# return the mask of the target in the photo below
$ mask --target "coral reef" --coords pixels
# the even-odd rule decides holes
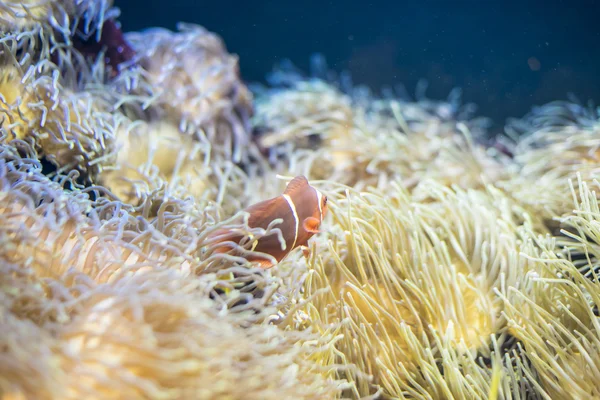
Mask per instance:
[[[264,85],[247,86],[240,78],[237,56],[230,54],[219,36],[197,25],[181,24],[175,32],[162,29],[122,33],[112,1],[5,1],[0,6],[0,353],[0,399],[389,399],[600,399],[599,273],[600,269],[600,114],[573,101],[550,103],[508,123],[502,137],[489,138],[487,119],[476,116],[474,105],[462,104],[457,90],[440,102],[426,98],[422,84],[413,100],[398,89],[376,94],[329,70],[322,57],[315,55],[309,75],[285,62],[276,66]],[[327,202],[328,211],[305,254],[296,248],[272,268],[263,269],[254,261],[260,239],[284,224],[291,239],[294,221],[270,216],[267,228],[250,226],[247,206],[281,195],[292,177],[304,174]],[[238,239],[224,252],[219,232],[233,232]]]

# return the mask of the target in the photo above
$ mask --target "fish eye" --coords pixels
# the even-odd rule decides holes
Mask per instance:
[[[323,204],[326,205],[327,205],[328,198],[326,197],[328,196],[323,196]]]

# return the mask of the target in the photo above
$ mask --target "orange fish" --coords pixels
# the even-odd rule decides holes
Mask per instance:
[[[263,201],[248,207],[245,211],[249,213],[248,225],[252,228],[261,228],[266,229],[273,220],[280,218],[284,221],[274,227],[281,230],[285,245],[283,249],[277,234],[272,233],[257,240],[254,251],[268,254],[272,256],[279,262],[283,259],[293,250],[298,247],[302,247],[306,256],[307,252],[307,242],[314,235],[319,232],[319,228],[327,211],[327,197],[310,185],[305,176],[296,176],[287,186],[283,194],[277,197]],[[274,265],[271,261],[257,256],[249,256],[248,261],[257,261],[263,269],[269,268]],[[242,235],[228,236],[222,240],[238,243],[243,239]],[[214,251],[224,254],[232,249],[231,245],[224,244]],[[222,235],[230,232],[224,230],[219,230],[213,236]]]

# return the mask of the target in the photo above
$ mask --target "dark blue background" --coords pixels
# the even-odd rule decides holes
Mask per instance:
[[[229,51],[239,55],[243,79],[250,81],[262,81],[275,63],[287,57],[300,67],[307,70],[310,56],[316,52],[324,53],[331,68],[351,71],[354,82],[367,84],[376,90],[382,86],[403,83],[412,94],[418,80],[425,77],[429,82],[428,96],[434,98],[444,98],[453,87],[462,87],[464,100],[478,104],[479,113],[493,118],[499,128],[507,117],[518,117],[528,112],[531,106],[565,98],[570,91],[584,101],[600,101],[600,1],[504,1],[500,0],[426,1],[265,1],[117,0],[116,4],[122,11],[121,21],[125,32],[159,25],[173,30],[178,21],[198,23],[223,37]],[[534,70],[536,59],[539,63],[539,70]]]

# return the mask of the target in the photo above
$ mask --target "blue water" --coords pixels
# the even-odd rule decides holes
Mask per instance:
[[[533,106],[564,99],[571,93],[584,103],[591,99],[600,104],[600,1],[518,1],[504,0],[454,1],[309,1],[254,1],[130,0],[115,3],[122,11],[121,21],[124,31],[139,30],[155,25],[173,29],[178,21],[197,23],[218,34],[223,38],[229,51],[239,55],[242,75],[247,82],[263,81],[275,63],[287,58],[302,69],[308,69],[310,56],[317,52],[325,56],[331,69],[351,72],[354,82],[367,85],[374,89],[401,84],[412,94],[420,78],[429,82],[427,95],[432,98],[445,98],[453,87],[462,87],[464,100],[478,104],[478,113],[492,118],[497,128],[501,128],[507,117],[521,117]]]

